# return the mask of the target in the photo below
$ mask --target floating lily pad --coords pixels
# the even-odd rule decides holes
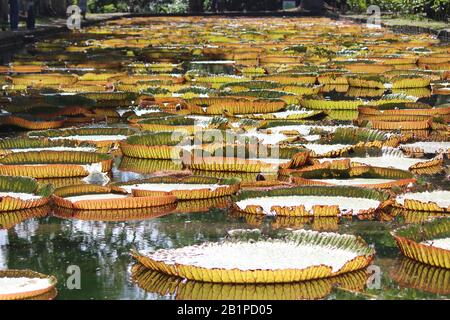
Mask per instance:
[[[370,189],[346,186],[308,186],[306,187],[301,187],[278,189],[267,191],[242,191],[236,198],[234,202],[234,206],[236,210],[244,211],[248,213],[270,215],[295,216],[324,216],[357,215],[368,214],[383,207],[383,203],[387,200],[388,196],[386,194]]]
[[[0,273],[0,300],[51,300],[55,298],[57,294],[55,286],[56,288],[57,281],[55,277],[46,275],[28,270],[2,270]]]
[[[260,239],[256,241],[241,240],[202,244],[174,249],[162,249],[155,252],[142,252],[132,251],[133,257],[139,262],[149,269],[161,272],[168,275],[197,281],[219,283],[284,283],[331,277],[364,268],[371,262],[374,252],[362,240],[354,236],[299,230],[291,233],[284,239]]]
[[[53,187],[50,185],[40,184],[34,179],[24,177],[6,176],[0,176],[0,211],[7,211],[20,210],[34,208],[46,205],[48,203],[53,192]]]
[[[425,264],[442,268],[450,269],[450,222],[449,218],[437,218],[422,224],[411,224],[393,231],[392,233],[402,253],[407,257]]]
[[[168,193],[163,194],[156,196],[151,196],[135,197],[128,194],[119,188],[98,186],[94,185],[79,185],[77,186],[69,186],[57,189],[53,197],[56,205],[65,208],[83,210],[135,209],[163,206],[171,204],[176,202],[176,197]]]

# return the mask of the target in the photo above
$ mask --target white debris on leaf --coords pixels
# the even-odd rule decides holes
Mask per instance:
[[[259,132],[255,129],[252,129],[247,132],[240,135],[239,134],[239,138],[246,137],[260,141],[262,144],[275,145],[289,138],[285,135],[280,133],[273,133],[273,132],[270,134]]]
[[[48,151],[70,151],[91,152],[96,152],[96,148],[90,147],[66,147],[60,146],[62,147],[52,147],[32,148],[14,149],[10,149],[10,151],[14,153],[27,152]]]
[[[408,144],[404,144],[399,147],[402,149],[408,148],[415,149],[420,149],[424,151],[424,153],[428,153],[433,154],[431,153],[448,152],[449,149],[450,151],[450,142],[431,142],[428,141],[424,142],[417,142]]]
[[[375,157],[362,157],[340,158],[327,158],[317,159],[322,163],[328,161],[350,159],[350,161],[354,163],[358,163],[370,166],[382,167],[389,168],[394,168],[404,170],[408,170],[412,166],[418,163],[424,162],[429,160],[412,158],[391,156],[385,155],[387,156]]]
[[[317,180],[319,179],[313,179],[321,182],[328,183],[336,185],[342,185],[353,186],[364,185],[377,184],[390,183],[395,181],[397,180],[389,179],[381,179],[361,178],[355,178],[351,179],[323,179]]]
[[[248,206],[260,206],[263,211],[262,213],[268,215],[275,215],[276,213],[272,209],[273,206],[279,206],[283,208],[292,207],[304,206],[307,211],[311,212],[314,205],[329,206],[337,205],[342,213],[351,213],[355,215],[362,211],[377,209],[380,204],[380,201],[364,198],[335,196],[331,196],[293,195],[294,196],[285,196],[259,197],[246,199],[236,202],[236,205],[243,210]]]
[[[437,204],[440,208],[446,208],[450,207],[450,191],[443,191],[437,190],[439,191],[426,192],[410,193],[402,194],[397,196],[396,200],[399,204],[403,205],[406,199],[419,201],[424,203],[433,202]]]
[[[143,115],[153,113],[160,112],[160,110],[158,109],[139,108],[136,108],[132,111],[137,115],[135,116],[139,116],[139,117]]]
[[[303,136],[303,140],[304,139],[309,142],[311,142],[319,140],[322,137],[319,135],[305,135],[307,136]]]
[[[72,136],[68,136],[50,137],[49,140],[67,140],[86,141],[116,141],[123,140],[127,139],[127,136],[123,135],[74,135]]]
[[[0,277],[0,294],[16,294],[30,292],[40,290],[44,290],[52,286],[51,280],[48,278],[40,279],[42,278],[28,278],[22,277],[16,278],[4,277]]]
[[[180,264],[206,268],[210,269],[217,268],[231,270],[229,269],[250,270],[265,270],[304,269],[313,266],[323,265],[330,266],[334,273],[340,269],[349,261],[357,257],[357,253],[350,250],[328,247],[317,245],[300,245],[292,241],[274,240],[270,241],[244,242],[211,243],[174,249],[160,250],[148,255],[151,259],[169,264]]]
[[[446,238],[429,240],[421,242],[421,244],[425,245],[439,248],[443,249],[448,250],[450,251],[450,237],[448,238]]]
[[[174,183],[142,183],[144,184],[125,185],[119,186],[125,190],[129,193],[131,193],[133,189],[142,190],[153,191],[157,191],[168,192],[176,190],[193,190],[208,189],[213,191],[220,187],[226,186],[227,185],[211,184],[196,184],[182,183],[178,184]]]
[[[195,122],[194,126],[204,128],[208,127],[211,122],[211,121],[213,118],[213,117],[197,115],[188,115],[190,116],[186,116],[186,118],[191,119],[193,119]]]
[[[247,160],[252,161],[257,161],[265,163],[278,165],[281,164],[289,163],[292,160],[290,159],[272,158],[250,158]]]
[[[84,169],[89,172],[88,176],[82,179],[85,182],[89,183],[106,185],[110,180],[110,179],[107,173],[102,172],[102,164],[100,161],[99,163],[95,163],[84,165],[83,166]]]
[[[352,145],[334,144],[329,145],[323,144],[304,144],[304,147],[310,150],[311,150],[318,155],[325,154],[329,152],[334,151],[340,150],[351,146]]]
[[[120,109],[116,109],[116,112],[120,115],[118,116],[123,117],[124,114],[130,111],[132,111],[128,108],[118,108]]]
[[[315,111],[309,110],[290,110],[286,111],[283,111],[271,113],[261,114],[253,114],[258,117],[265,116],[272,116],[279,119],[288,118],[289,116],[296,115],[309,115],[314,114]]]
[[[0,192],[0,198],[3,197],[9,197],[16,198],[20,199],[24,201],[31,200],[35,200],[43,198],[41,196],[37,196],[33,194],[26,193],[8,192]]]

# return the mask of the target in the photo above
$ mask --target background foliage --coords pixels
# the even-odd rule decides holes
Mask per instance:
[[[132,1],[116,0],[89,0],[89,6],[93,12],[101,12],[122,11],[126,10],[135,12],[170,13],[197,12],[209,11],[262,11],[281,10],[283,0],[136,0]],[[373,5],[379,5],[382,11],[398,14],[423,14],[430,18],[440,20],[448,20],[450,16],[450,0],[334,0],[326,1],[330,7],[335,7],[343,10],[348,9],[355,12],[365,12],[368,6]],[[300,5],[301,0],[296,0],[297,5]]]
[[[210,12],[237,11],[276,11],[282,9],[283,5],[283,0],[88,0],[89,11],[96,13],[125,12],[152,13],[165,13]],[[450,0],[326,0],[328,10],[353,11],[351,12],[361,13],[366,11],[367,7],[373,4],[378,5],[384,13],[388,12],[397,15],[409,15],[424,16],[432,19],[439,20],[448,21],[450,14]],[[34,0],[37,4],[37,10],[40,15],[45,16],[64,16],[68,5],[76,3],[80,0]],[[5,20],[7,13],[7,6],[8,0],[0,0],[0,20]],[[298,7],[301,3],[307,5],[316,4],[324,0],[295,0]],[[20,0],[25,8],[26,0]]]
[[[450,0],[348,0],[346,1],[340,1],[341,3],[345,2],[350,10],[356,12],[366,12],[367,7],[374,4],[380,6],[382,11],[405,15],[412,14],[423,14],[430,18],[438,20],[448,20],[450,16]]]

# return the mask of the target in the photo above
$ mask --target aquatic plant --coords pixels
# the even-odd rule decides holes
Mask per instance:
[[[290,188],[276,189],[268,191],[244,191],[238,194],[234,202],[234,209],[254,214],[276,215],[289,216],[327,216],[350,215],[358,215],[370,213],[385,206],[384,202],[388,199],[388,195],[382,192],[371,189],[349,186],[313,186],[315,185]]]
[[[215,243],[207,243],[175,249],[162,249],[153,253],[132,251],[132,256],[147,268],[169,275],[196,281],[219,283],[284,283],[326,278],[365,268],[371,262],[374,252],[361,239],[354,236],[301,230],[289,233],[284,239],[257,239],[252,241],[244,240],[232,240]],[[274,255],[280,257],[274,260]]]
[[[119,188],[105,186],[89,185],[83,184],[85,185],[76,185],[64,187],[56,189],[53,198],[54,201],[57,206],[71,209],[84,210],[134,209],[163,206],[177,202],[176,201],[176,197],[167,192],[164,195],[135,197],[128,194]]]
[[[48,203],[53,192],[53,187],[48,184],[40,184],[35,179],[17,176],[4,176],[0,176],[0,195],[1,199],[0,204],[0,211],[8,211],[28,209],[42,206]]]
[[[436,190],[434,191],[430,191],[411,193],[402,194],[398,195],[395,201],[395,205],[401,207],[405,208],[409,210],[423,211],[440,212],[450,212],[450,191],[444,191]]]
[[[142,180],[130,181],[126,183],[118,183],[114,185],[138,197],[156,195],[163,195],[168,192],[176,196],[178,200],[207,199],[211,198],[228,196],[236,193],[240,187],[240,179],[220,179],[204,176],[169,177],[158,177]]]
[[[409,258],[431,266],[449,269],[450,267],[450,261],[449,257],[450,253],[449,246],[450,222],[449,218],[437,218],[422,224],[411,224],[395,230],[391,233],[395,239],[399,248],[403,254]]]
[[[4,175],[21,176],[25,176],[37,178],[67,177],[86,176],[94,172],[107,172],[111,170],[112,163],[113,159],[111,155],[107,154],[77,151],[48,151],[46,152],[32,151],[24,153],[14,153],[8,154],[0,158],[0,174]]]
[[[55,298],[57,294],[56,286],[57,282],[56,278],[53,276],[49,276],[29,270],[19,270],[9,269],[9,270],[0,270],[0,300],[51,300]]]
[[[150,270],[141,264],[137,263],[132,268],[132,279],[141,288],[148,292],[155,293],[165,296],[169,294],[181,300],[248,300],[286,300],[323,299],[331,293],[334,286],[360,291],[365,287],[366,276],[364,271],[357,271],[331,278],[283,284],[235,284],[209,283],[193,281],[187,281],[178,277],[168,276],[161,272]]]
[[[179,158],[181,150],[181,143],[185,137],[181,135],[173,135],[173,132],[157,132],[138,135],[130,136],[124,141],[120,141],[120,148],[123,154],[129,157],[147,159],[173,159],[174,157]]]

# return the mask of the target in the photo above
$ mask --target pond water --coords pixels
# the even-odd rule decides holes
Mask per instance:
[[[229,230],[259,228],[267,235],[278,237],[284,229],[306,229],[353,234],[360,236],[376,249],[376,258],[371,268],[355,277],[353,286],[342,286],[339,281],[331,285],[327,282],[315,281],[300,284],[300,289],[293,284],[256,286],[260,291],[254,296],[261,299],[271,297],[271,292],[277,292],[280,299],[308,298],[343,299],[439,299],[450,298],[450,294],[444,294],[438,289],[443,285],[438,281],[447,281],[450,271],[426,266],[403,257],[400,253],[390,232],[405,223],[404,216],[377,215],[364,220],[344,218],[339,220],[332,218],[313,219],[242,216],[231,209],[227,199],[216,204],[211,204],[198,211],[186,212],[181,208],[170,208],[161,213],[133,210],[132,214],[136,219],[130,218],[130,214],[122,221],[104,221],[107,213],[90,214],[84,213],[77,217],[68,217],[47,209],[48,216],[40,218],[29,215],[22,217],[16,214],[0,215],[0,269],[29,269],[56,276],[58,280],[58,299],[175,299],[180,295],[186,298],[206,298],[219,299],[249,297],[248,291],[255,292],[255,286],[229,286],[224,289],[222,285],[201,285],[197,283],[171,291],[155,280],[147,290],[133,277],[132,268],[136,265],[130,255],[130,249],[153,250],[165,248],[176,248],[211,241],[218,241],[227,238]],[[115,163],[112,181],[124,181],[146,176],[119,170],[120,158]],[[73,289],[72,265],[80,269],[81,289]],[[437,184],[445,188],[448,184],[444,174],[426,178],[431,183]],[[429,279],[417,287],[413,279]],[[166,278],[163,284],[177,282],[177,278]]]
[[[28,269],[55,276],[58,280],[58,299],[202,299],[251,298],[310,299],[450,299],[449,285],[450,271],[423,265],[402,256],[391,234],[392,230],[409,222],[408,218],[390,210],[362,218],[292,218],[251,216],[236,212],[231,208],[229,199],[220,199],[188,207],[181,205],[168,206],[157,210],[135,210],[124,212],[79,213],[60,211],[47,207],[35,211],[0,213],[0,269]],[[211,241],[219,241],[227,238],[229,230],[258,228],[266,235],[281,237],[285,229],[309,229],[358,235],[377,250],[375,259],[369,269],[343,277],[295,284],[269,285],[236,285],[202,284],[153,274],[150,270],[136,278],[138,267],[130,256],[130,249],[155,250],[163,248],[176,248]],[[205,63],[200,56],[177,65],[172,72],[224,75],[237,75],[236,63],[228,60]],[[32,45],[27,52],[23,47],[0,55],[0,66],[14,61],[14,56],[24,63],[40,56]],[[116,156],[111,176],[112,182],[121,182],[150,176],[136,172],[121,171],[122,156]],[[427,183],[437,189],[449,189],[448,171],[449,159],[443,161],[447,171],[433,176],[420,177],[421,183]],[[121,59],[128,64],[130,56],[128,50],[97,48],[91,57],[105,56],[104,60]],[[328,100],[352,100],[366,97],[354,92],[331,89],[320,93]],[[416,101],[438,106],[450,103],[450,95],[432,94],[428,87],[425,94]],[[40,54],[51,58],[51,41],[73,47],[80,45],[87,47],[90,43],[56,37],[50,41]],[[1,126],[0,137],[13,137],[25,134],[25,130],[9,126]],[[331,124],[352,124],[351,120],[334,119],[330,116],[323,120],[315,121],[314,125]],[[52,61],[52,66],[63,72],[70,72],[66,67],[71,61]],[[120,119],[112,124],[100,123],[95,125],[122,127],[129,126],[126,119]],[[79,270],[81,288],[73,288],[74,280],[73,273]],[[82,63],[82,53],[73,50],[75,63]],[[104,40],[102,35],[93,33],[96,40]],[[381,94],[392,94],[389,89]],[[274,32],[273,39],[280,40]],[[102,63],[96,58],[96,63]]]
[[[54,275],[58,278],[59,299],[176,299],[176,292],[164,294],[155,288],[153,292],[142,289],[132,279],[131,269],[134,263],[129,254],[131,248],[144,249],[175,248],[210,241],[217,241],[227,236],[227,231],[232,229],[260,227],[269,234],[277,233],[276,218],[266,218],[262,221],[248,223],[245,218],[234,217],[227,209],[212,209],[206,212],[171,214],[162,217],[120,222],[89,221],[73,219],[62,219],[55,217],[36,218],[25,221],[8,230],[0,230],[0,268],[22,269],[26,268]],[[439,285],[436,281],[448,279],[449,271],[439,271],[447,274],[430,280],[428,287],[414,288],[414,283],[408,283],[405,278],[417,279],[431,274],[427,267],[402,257],[390,233],[393,227],[398,226],[398,222],[358,221],[344,221],[338,225],[331,224],[326,230],[357,234],[375,247],[377,254],[365,288],[360,291],[319,283],[315,284],[323,289],[318,297],[329,299],[401,299],[450,298],[450,295],[437,294]],[[184,293],[193,297],[208,297],[223,298],[227,297],[220,284],[201,287],[196,291]],[[81,273],[81,289],[69,289],[73,281],[70,277],[73,271],[67,268],[74,265],[79,266]],[[318,229],[320,222],[315,223],[300,221],[307,228]],[[288,289],[283,289],[284,298],[295,298]],[[235,296],[239,297],[244,288],[237,286]],[[269,286],[260,286],[269,293],[274,289]]]

